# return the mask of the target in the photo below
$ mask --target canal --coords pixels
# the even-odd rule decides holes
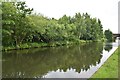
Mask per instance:
[[[95,43],[90,42],[92,43],[87,43],[75,45],[64,46],[58,47],[42,48],[38,48],[22,50],[16,50],[5,52],[2,53],[2,77],[5,78],[90,78],[104,63],[112,54],[117,48],[118,46],[117,42],[113,43],[103,43],[99,42],[97,43],[93,42]]]

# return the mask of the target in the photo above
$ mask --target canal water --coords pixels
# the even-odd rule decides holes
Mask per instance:
[[[5,78],[90,78],[104,63],[112,54],[117,48],[118,46],[118,42],[112,43],[102,43],[98,42],[100,43],[87,43],[75,45],[67,46],[56,47],[44,48],[38,48],[22,50],[16,50],[5,52],[2,53],[2,77]]]

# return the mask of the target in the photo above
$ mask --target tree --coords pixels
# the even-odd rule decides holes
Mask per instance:
[[[104,33],[106,38],[108,42],[112,42],[113,40],[113,34],[111,30],[110,32],[109,28],[107,31],[106,29]]]
[[[80,13],[76,13],[73,17],[64,15],[64,16],[59,19],[51,18],[46,17],[40,14],[34,13],[36,14],[31,14],[33,10],[27,7],[25,2],[3,2],[2,7],[2,18],[3,16],[2,22],[3,26],[2,27],[2,35],[3,41],[2,39],[3,46],[12,46],[16,47],[22,44],[34,43],[40,43],[45,42],[43,43],[48,43],[56,41],[58,42],[61,41],[65,41],[84,40],[90,40],[94,41],[101,40],[103,37],[103,30],[102,25],[100,19],[93,18],[92,19],[88,13],[84,13],[81,15]]]
[[[2,43],[4,46],[8,46],[9,44],[9,46],[14,45],[14,41],[12,37],[13,30],[12,29],[12,28],[15,24],[13,17],[15,12],[16,12],[16,9],[14,5],[12,4],[14,3],[4,2],[2,4]]]
[[[22,43],[26,37],[26,36],[30,36],[27,34],[29,34],[31,30],[29,29],[31,29],[30,26],[31,24],[29,22],[29,17],[27,15],[31,14],[31,13],[33,9],[27,8],[27,5],[26,7],[25,2],[16,2],[18,3],[12,2],[4,2],[2,6],[2,10],[3,12],[2,14],[3,18],[2,16],[3,22],[2,20],[3,24],[3,39],[8,40],[5,38],[10,37],[8,38],[12,40],[7,41],[10,42],[7,44],[16,45],[16,46]],[[4,40],[3,43],[4,44],[5,44]]]

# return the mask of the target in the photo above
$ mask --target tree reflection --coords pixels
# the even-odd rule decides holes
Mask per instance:
[[[65,46],[60,47],[44,48],[40,48],[28,50],[21,50],[6,52],[3,53],[3,59],[7,61],[3,61],[2,71],[3,77],[3,78],[6,77],[10,78],[15,77],[13,78],[17,77],[26,78],[41,77],[46,74],[50,71],[57,71],[59,68],[61,72],[62,71],[66,72],[67,70],[71,68],[80,73],[82,69],[86,71],[91,68],[89,67],[92,65],[96,66],[98,62],[99,64],[101,59],[102,55],[101,56],[103,49],[103,44],[99,43],[86,43],[88,44],[83,44],[72,46],[67,47]],[[19,73],[21,74],[18,74]]]
[[[104,47],[104,50],[109,52],[113,47],[112,44],[107,43],[109,44],[106,43]]]

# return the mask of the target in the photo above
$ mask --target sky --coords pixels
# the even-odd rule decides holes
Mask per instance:
[[[82,14],[82,13],[86,13],[86,12],[92,16],[90,17],[95,17],[100,19],[102,23],[104,31],[105,30],[109,29],[114,33],[118,33],[118,3],[120,0],[24,0],[22,1],[26,1],[27,6],[34,9],[34,12],[43,14],[43,15],[48,17],[51,18],[52,18],[52,17],[57,19],[61,17],[65,14],[68,16],[72,16],[79,12]]]

